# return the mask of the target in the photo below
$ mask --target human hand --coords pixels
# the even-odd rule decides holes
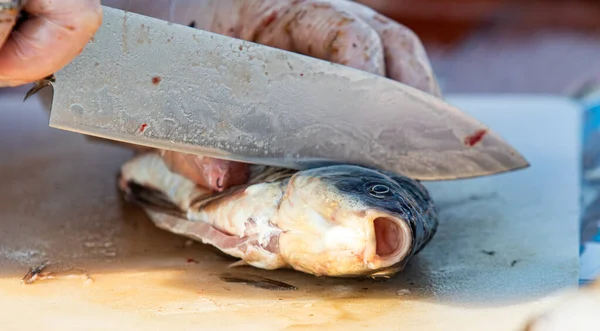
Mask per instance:
[[[30,0],[25,2],[23,9],[29,16],[13,31],[16,22],[19,14],[17,9],[0,10],[0,87],[16,86],[37,81],[59,70],[76,57],[101,25],[102,15],[100,0]],[[5,4],[19,2],[11,0],[0,0],[0,8]]]
[[[146,15],[184,25],[192,25],[197,28],[311,56],[338,63],[393,79],[440,97],[440,91],[424,48],[416,35],[407,28],[381,15],[365,6],[346,0],[265,0],[244,1],[240,0],[167,0],[150,2],[142,0],[104,0],[103,5]],[[218,191],[246,182],[250,173],[247,164],[167,151],[160,151],[163,158],[171,170],[191,179],[199,185]]]
[[[257,0],[253,1],[233,0],[167,0],[150,2],[142,0],[104,0],[103,5],[146,15],[184,25],[193,24],[197,28],[278,48],[338,63],[393,79],[440,97],[440,91],[424,47],[418,37],[406,27],[381,15],[364,5],[346,0]]]

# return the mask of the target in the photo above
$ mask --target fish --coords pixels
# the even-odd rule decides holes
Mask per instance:
[[[267,270],[290,269],[317,276],[340,277],[390,277],[404,269],[410,259],[426,247],[435,235],[438,225],[438,213],[431,195],[419,181],[386,171],[349,164],[329,165],[300,171],[264,165],[250,165],[249,179],[245,184],[233,186],[221,192],[215,192],[202,187],[177,173],[172,172],[158,153],[147,152],[137,155],[123,164],[118,175],[118,186],[125,200],[140,206],[156,226],[164,230],[213,246],[222,252],[240,260],[233,265],[245,265]]]

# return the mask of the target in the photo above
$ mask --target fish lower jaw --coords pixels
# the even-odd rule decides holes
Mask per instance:
[[[401,219],[391,216],[377,213],[372,217],[373,231],[372,245],[365,250],[365,262],[368,268],[374,270],[391,267],[401,262],[408,255],[413,242],[412,235],[412,231],[409,225]]]

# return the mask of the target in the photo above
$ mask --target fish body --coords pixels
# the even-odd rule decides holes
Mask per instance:
[[[216,193],[203,188],[181,175],[170,171],[164,160],[157,153],[146,153],[137,156],[122,166],[118,184],[127,199],[141,205],[155,224],[161,228],[214,246],[223,252],[257,268],[268,269],[292,268],[299,271],[319,276],[351,277],[355,276],[390,275],[403,269],[409,259],[425,247],[434,235],[438,226],[437,213],[430,195],[420,183],[405,177],[373,169],[350,165],[335,165],[300,171],[264,166],[253,165],[248,183]]]

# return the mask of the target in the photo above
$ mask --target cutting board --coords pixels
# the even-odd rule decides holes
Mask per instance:
[[[389,281],[322,279],[292,271],[263,271],[251,268],[227,269],[232,260],[207,247],[155,228],[140,209],[122,202],[115,185],[117,170],[133,153],[120,147],[89,140],[80,135],[48,128],[48,115],[37,98],[21,104],[22,94],[0,93],[0,178],[0,316],[3,330],[233,330],[302,330],[307,329],[345,330],[376,329],[383,330],[519,330],[527,318],[552,303],[558,290],[577,285],[578,269],[579,168],[580,108],[563,98],[542,96],[449,96],[450,102],[462,108],[500,133],[533,164],[526,170],[483,178],[448,182],[426,183],[440,209],[440,229],[431,244],[410,262],[406,270]],[[224,272],[259,275],[294,285],[298,290],[276,291],[222,281],[218,275]],[[55,275],[26,286],[19,281],[29,269],[44,260],[52,262],[47,271]]]

